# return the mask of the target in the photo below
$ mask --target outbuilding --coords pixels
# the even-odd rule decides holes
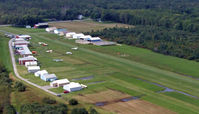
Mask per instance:
[[[77,33],[74,32],[69,32],[67,33],[66,34],[66,38],[73,38],[71,37]]]
[[[45,70],[40,70],[42,71],[38,71],[33,74],[37,77],[40,77],[48,74],[49,73]]]
[[[28,45],[29,43],[30,42],[23,40],[25,41],[20,41],[14,42],[14,46],[19,45]]]
[[[35,28],[47,28],[48,27],[48,23],[37,23],[39,24],[35,24],[34,27]]]
[[[57,80],[57,78],[55,74],[48,74],[40,76],[41,79],[45,81],[50,81],[51,82],[55,80]]]
[[[40,71],[40,67],[38,66],[28,66],[28,72],[30,73],[34,73],[38,71]]]
[[[29,35],[16,35],[16,38],[21,38],[25,40],[30,40],[31,38],[31,36]]]
[[[31,62],[25,62],[25,66],[27,67],[32,66],[37,66],[37,61],[33,61]]]
[[[30,62],[37,61],[37,58],[36,58],[32,56],[26,56],[28,57],[19,58],[18,60],[20,65],[25,65],[25,62]]]
[[[54,30],[58,29],[55,27],[49,27],[45,29],[47,32],[54,32]]]
[[[28,45],[23,45],[23,49],[19,52],[20,55],[24,57],[32,55],[32,53],[27,46]]]
[[[56,34],[60,34],[62,32],[67,32],[67,30],[65,29],[55,29],[54,32]]]
[[[88,38],[87,41],[92,42],[97,42],[102,41],[102,39],[98,37],[90,37],[92,38]]]
[[[65,85],[70,83],[71,82],[67,79],[59,79],[61,80],[56,80],[50,83],[50,86],[53,87],[61,87]]]
[[[75,39],[79,39],[79,38],[84,36],[84,34],[80,33],[78,34],[76,34],[72,36],[74,40]]]
[[[71,83],[63,86],[63,89],[70,92],[77,91],[81,90],[82,88],[82,87],[79,83],[71,82]]]
[[[82,36],[78,39],[83,40],[88,40],[92,38],[90,35],[84,35],[86,36]]]

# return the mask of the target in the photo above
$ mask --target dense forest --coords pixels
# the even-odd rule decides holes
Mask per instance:
[[[95,20],[101,19],[103,21],[110,21],[128,24],[136,26],[135,28],[127,29],[116,28],[112,29],[106,29],[102,31],[97,31],[97,33],[91,33],[94,34],[99,34],[99,35],[118,42],[141,47],[144,47],[163,54],[171,55],[188,59],[192,59],[197,60],[199,57],[198,37],[199,35],[199,0],[132,0],[67,0],[24,0],[0,0],[0,24],[32,25],[38,22],[53,20],[72,20],[77,19],[78,15],[82,14],[86,17],[89,17]],[[117,33],[116,36],[111,33]]]
[[[192,33],[180,30],[162,28],[154,26],[135,26],[137,27],[129,28],[119,28],[115,27],[115,28],[106,29],[99,31],[94,31],[89,33],[85,33],[85,34],[89,34],[93,36],[99,36],[106,39],[106,40],[115,41],[115,42],[124,44],[131,45],[139,47],[146,48],[153,50],[153,51],[167,55],[178,56],[176,57],[185,58],[191,60],[195,60],[199,61],[199,45],[198,47],[199,41],[199,35],[195,33]]]

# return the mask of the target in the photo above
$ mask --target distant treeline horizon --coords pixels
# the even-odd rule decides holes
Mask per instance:
[[[142,0],[75,0],[27,0],[0,0],[0,24],[30,25],[34,25],[35,23],[48,21],[49,20],[73,20],[77,19],[80,14],[86,17],[91,18],[95,20],[101,19],[103,21],[109,21],[122,23],[136,26],[135,28],[127,29],[118,28],[110,29],[106,29],[102,31],[93,32],[92,34],[98,34],[103,36],[114,41],[127,44],[150,49],[156,52],[183,58],[199,61],[199,47],[198,43],[199,35],[199,4],[198,0]],[[110,34],[118,32],[115,37],[107,34],[110,32]],[[122,34],[121,31],[124,33],[126,34]]]

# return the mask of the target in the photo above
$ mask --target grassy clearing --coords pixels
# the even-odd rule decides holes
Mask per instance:
[[[66,29],[70,31],[81,32],[89,32],[93,30],[93,31],[105,29],[103,28],[112,28],[117,26],[118,27],[132,27],[134,26],[124,24],[116,23],[102,23],[96,22],[89,20],[86,21],[77,21],[65,22],[61,22],[51,23],[48,25],[53,26],[54,26],[58,28],[68,28]]]
[[[9,49],[8,44],[9,39],[4,37],[1,33],[0,36],[0,41],[1,39],[0,44],[0,54],[1,52],[0,56],[0,60],[6,67],[9,71],[12,71],[12,66],[10,57],[9,53]]]
[[[173,57],[165,56],[143,49],[128,46],[122,45],[124,46],[99,47],[95,46],[79,45],[80,50],[76,51],[72,51],[71,48],[78,45],[71,40],[62,39],[62,37],[54,36],[56,35],[41,32],[35,33],[30,33],[24,30],[25,31],[18,30],[18,28],[7,28],[8,30],[13,31],[20,33],[20,32],[30,34],[33,38],[31,41],[33,46],[31,50],[35,50],[40,53],[36,56],[41,63],[42,69],[46,69],[50,72],[54,73],[60,78],[66,78],[70,79],[94,75],[94,78],[90,80],[78,81],[76,82],[81,82],[85,84],[96,81],[105,81],[105,82],[96,84],[88,85],[88,88],[84,90],[64,95],[64,99],[68,99],[78,94],[84,94],[93,93],[97,91],[103,91],[109,88],[119,90],[134,96],[143,94],[145,95],[142,99],[146,100],[159,105],[180,113],[189,113],[187,112],[195,113],[199,112],[199,109],[193,104],[188,101],[175,98],[175,97],[162,94],[155,93],[155,91],[163,89],[136,79],[137,78],[148,80],[152,82],[158,83],[168,87],[189,93],[193,95],[198,96],[199,91],[198,90],[199,85],[198,81],[191,78],[187,77],[171,72],[170,73],[171,69],[176,69],[176,71],[181,73],[186,72],[189,74],[189,70],[193,70],[196,74],[199,71],[191,66],[192,61],[185,60]],[[169,64],[176,63],[173,61],[181,62],[177,65],[183,64],[182,69],[178,69]],[[39,46],[37,43],[40,41],[50,44],[48,47]],[[64,60],[63,62],[54,62],[51,60],[55,58],[60,58]],[[56,50],[51,54],[44,52],[48,49]],[[71,51],[73,52],[73,55],[65,55],[65,51]],[[52,91],[59,92],[64,92],[59,88],[57,89],[52,89]],[[127,55],[129,56],[120,56],[123,54]],[[195,62],[196,67],[199,64]],[[117,54],[118,50],[121,54]],[[161,62],[161,59],[165,61]],[[36,83],[40,83],[39,81]]]

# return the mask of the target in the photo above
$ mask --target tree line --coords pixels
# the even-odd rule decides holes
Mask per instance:
[[[106,29],[99,31],[94,31],[86,33],[84,34],[89,34],[93,36],[99,36],[107,40],[113,41],[124,44],[140,47],[149,49],[155,52],[161,53],[166,55],[170,55],[186,59],[199,61],[199,35],[195,33],[188,32],[180,30],[161,28],[163,27],[151,26],[135,26],[137,27],[125,28],[119,28],[117,27]]]

